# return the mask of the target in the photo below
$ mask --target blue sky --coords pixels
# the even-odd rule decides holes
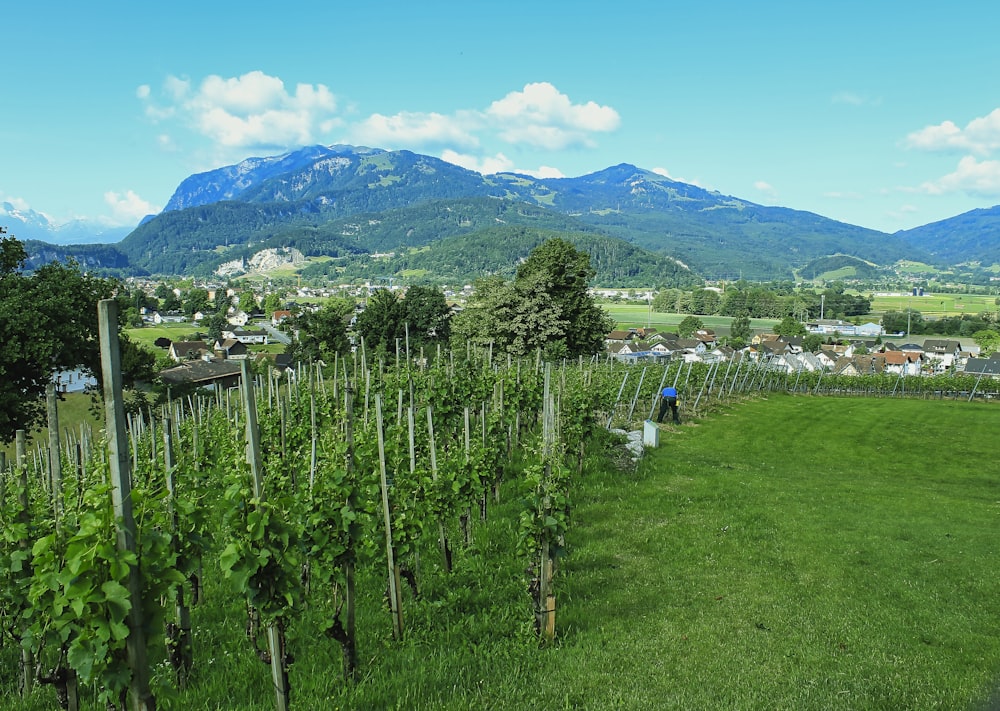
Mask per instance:
[[[246,3],[180,0],[169,3],[22,3],[3,9],[0,133],[0,200],[43,213],[58,224],[78,217],[125,225],[162,208],[183,178],[249,157],[278,154],[302,145],[344,143],[428,153],[489,174],[503,169],[549,176],[577,176],[624,162],[757,203],[807,210],[842,221],[892,233],[1000,202],[1000,4],[976,2],[713,2],[465,2],[293,3],[257,9]]]

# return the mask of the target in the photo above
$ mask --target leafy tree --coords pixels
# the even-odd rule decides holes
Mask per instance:
[[[74,263],[49,263],[28,276],[19,270],[25,259],[24,247],[14,237],[0,240],[0,378],[0,440],[8,441],[14,438],[17,429],[30,430],[42,420],[45,388],[55,372],[79,367],[93,375],[100,372],[97,301],[114,296],[114,282],[82,274]]]
[[[1000,349],[1000,332],[990,329],[985,329],[972,334],[973,341],[980,347],[981,355],[987,356],[995,352]]]
[[[160,302],[160,309],[164,312],[169,312],[180,311],[183,305],[179,297],[171,291],[169,291],[167,296]]]
[[[295,318],[294,325],[298,330],[298,337],[286,350],[294,359],[303,361],[314,360],[332,361],[335,353],[345,353],[351,348],[346,331],[349,318],[354,311],[354,302],[346,299],[330,299],[321,309],[315,312],[306,311]]]
[[[883,314],[882,321],[883,327],[887,333],[922,333],[924,328],[924,320],[922,315],[919,311],[909,310],[903,312],[889,311]]]
[[[257,311],[258,305],[256,297],[252,290],[245,290],[240,293],[238,301],[238,309],[239,309],[249,314]]]
[[[215,312],[207,316],[201,324],[206,328],[209,341],[212,343],[222,338],[222,332],[227,329],[229,324],[225,315],[220,312]]]
[[[821,347],[823,343],[823,339],[821,335],[814,333],[810,333],[804,337],[802,345],[804,350],[813,353],[817,352]]]
[[[190,289],[187,293],[186,298],[183,304],[183,310],[189,316],[200,311],[208,311],[210,302],[208,291],[203,288],[197,287]]]
[[[436,287],[414,286],[409,288],[402,301],[404,323],[408,325],[410,344],[433,341],[447,342],[450,337],[450,308],[442,291]]]
[[[266,316],[270,318],[274,311],[281,310],[282,304],[281,296],[275,292],[271,292],[265,296],[262,307]]]
[[[481,345],[494,344],[497,349],[518,356],[529,354],[541,349],[548,358],[559,358],[569,354],[564,337],[569,324],[562,318],[560,309],[547,292],[545,280],[536,274],[511,282],[505,282],[499,277],[486,278],[475,282],[475,296],[469,307],[455,318],[453,329],[456,335]]]
[[[364,340],[366,348],[380,349],[386,352],[395,352],[396,340],[404,338],[405,332],[404,322],[405,314],[403,305],[395,292],[388,289],[379,289],[371,295],[364,311],[358,316],[355,326],[356,331]]]
[[[697,331],[704,328],[704,324],[701,319],[694,316],[686,316],[678,325],[678,333],[681,338],[689,338]]]
[[[774,328],[774,332],[779,335],[789,337],[804,336],[808,333],[803,323],[791,316],[785,316]]]
[[[751,340],[753,333],[750,319],[748,313],[744,311],[733,319],[730,329],[731,339],[737,339],[744,344]]]
[[[595,303],[588,291],[590,282],[596,273],[590,262],[590,256],[564,239],[553,238],[534,249],[526,260],[518,269],[515,281],[534,290],[541,288],[553,302],[566,326],[561,338],[569,355],[596,353],[603,349],[604,337],[614,326],[614,320]]]

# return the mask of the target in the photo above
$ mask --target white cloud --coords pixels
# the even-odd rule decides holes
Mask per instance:
[[[124,194],[113,191],[104,192],[104,201],[112,210],[111,218],[116,224],[123,225],[136,224],[147,215],[160,213],[161,208],[153,205],[139,196],[133,190],[127,190]]]
[[[250,150],[270,151],[285,150],[317,142],[341,129],[335,140],[388,149],[408,149],[441,154],[447,160],[486,174],[509,170],[541,177],[564,177],[557,167],[541,164],[536,168],[523,168],[497,149],[505,145],[534,161],[539,149],[555,150],[595,146],[595,135],[617,130],[622,120],[613,108],[590,101],[575,103],[548,82],[530,83],[489,104],[485,109],[459,108],[449,113],[400,111],[393,114],[375,113],[366,115],[348,101],[343,109],[331,91],[323,84],[299,84],[291,91],[280,78],[255,70],[236,77],[209,75],[198,82],[170,74],[158,90],[144,83],[134,90],[149,119],[165,127],[156,139],[162,150],[176,150],[182,147],[180,127],[212,140],[212,148],[200,151],[203,164],[219,165],[244,158]]]
[[[961,159],[955,171],[935,181],[922,183],[918,191],[928,194],[937,195],[955,192],[963,192],[973,195],[992,199],[1000,196],[1000,161],[994,160],[986,160],[980,161],[970,155]]]
[[[508,143],[521,144],[552,150],[558,150],[576,145],[593,146],[591,134],[616,130],[620,124],[620,117],[613,108],[590,101],[584,104],[573,104],[568,96],[559,92],[552,84],[545,82],[526,84],[522,91],[511,92],[502,99],[493,102],[485,112],[486,118],[499,130],[501,138]]]
[[[518,172],[526,173],[537,178],[562,178],[566,176],[561,171],[554,167],[542,165],[538,168],[533,170],[523,170]]]
[[[501,152],[493,156],[485,156],[479,157],[467,154],[462,154],[452,150],[444,150],[441,155],[441,159],[479,173],[483,175],[490,175],[503,172],[529,175],[538,178],[561,178],[566,176],[556,167],[542,165],[534,169],[516,167],[513,161]]]
[[[479,157],[467,154],[463,154],[447,148],[440,156],[442,160],[479,173],[485,175],[489,175],[501,172],[511,172],[514,168],[514,163],[502,153],[498,153],[494,156]]]
[[[848,91],[842,91],[835,94],[831,99],[832,103],[838,104],[861,105],[864,103],[864,99],[858,95]]]
[[[770,184],[765,181],[759,180],[754,182],[754,188],[758,191],[768,193],[774,193],[775,191],[774,187]]]
[[[0,202],[6,202],[11,204],[13,208],[19,211],[26,212],[31,210],[30,204],[25,200],[23,198],[11,196],[0,193]]]
[[[468,119],[460,116],[447,116],[437,113],[422,113],[402,112],[391,116],[385,116],[377,113],[362,121],[351,130],[352,136],[360,143],[373,146],[389,148],[407,148],[448,145],[458,148],[469,149],[478,147],[479,141],[467,128]]]
[[[223,146],[233,148],[264,147],[285,147],[312,143],[338,123],[335,117],[337,104],[334,96],[325,85],[297,84],[293,92],[289,92],[280,78],[270,76],[260,71],[251,71],[239,77],[225,78],[215,75],[207,76],[195,90],[189,80],[171,76],[164,83],[163,92],[167,105],[156,105],[150,98],[151,92],[140,87],[136,93],[146,104],[147,115],[158,122],[180,115],[198,132]]]
[[[910,133],[904,141],[908,147],[924,150],[966,150],[981,155],[989,155],[1000,147],[1000,107],[983,117],[972,119],[963,130],[955,122],[948,120]]]
[[[674,176],[665,168],[660,167],[655,167],[650,170],[652,172],[667,178],[673,181],[679,182],[704,188],[704,187],[697,178],[690,179]]]

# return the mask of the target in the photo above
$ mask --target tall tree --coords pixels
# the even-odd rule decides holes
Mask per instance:
[[[426,286],[413,286],[408,289],[402,301],[403,320],[408,327],[411,344],[438,341],[447,342],[450,336],[450,309],[444,294],[439,288]]]
[[[518,270],[515,281],[508,283],[497,277],[477,280],[475,295],[470,307],[456,317],[453,329],[458,336],[480,344],[495,343],[499,349],[519,355],[541,349],[547,358],[594,354],[602,349],[605,335],[613,328],[614,322],[594,301],[587,288],[594,274],[588,256],[563,239],[552,239],[536,248]]]
[[[753,334],[751,323],[748,313],[744,311],[737,315],[731,323],[730,332],[730,337],[732,341],[738,341],[743,345],[747,344],[751,339]],[[730,346],[734,344],[731,341]]]
[[[348,321],[354,310],[354,301],[346,299],[330,299],[321,309],[315,312],[306,311],[294,319],[294,326],[298,332],[298,337],[286,350],[295,360],[306,361],[310,360],[332,362],[335,353],[347,353],[350,346],[346,331]]]
[[[785,316],[774,328],[774,332],[778,335],[791,337],[807,335],[807,331],[804,325],[792,316]]]
[[[569,355],[597,353],[603,349],[604,337],[614,326],[614,320],[597,305],[588,290],[591,281],[596,274],[587,253],[577,249],[572,243],[560,238],[553,238],[535,248],[517,270],[516,282],[525,282],[530,279],[537,279],[541,287],[558,308],[561,319],[567,324],[562,340]]]
[[[394,352],[397,338],[402,339],[405,332],[404,321],[404,310],[401,302],[396,293],[389,289],[379,289],[370,296],[364,311],[357,318],[355,328],[358,334],[364,338],[366,348],[381,349],[387,352]]]
[[[97,301],[114,296],[114,282],[82,274],[75,263],[49,263],[29,275],[20,271],[26,257],[22,244],[14,238],[0,239],[0,441],[12,440],[17,429],[30,430],[41,421],[44,411],[44,391],[55,372],[80,368],[91,374],[100,373],[100,357],[97,322]]]
[[[678,325],[678,334],[683,338],[690,338],[697,330],[704,328],[704,324],[701,319],[694,316],[686,316]]]

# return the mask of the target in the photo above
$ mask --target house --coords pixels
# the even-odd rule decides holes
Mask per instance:
[[[239,384],[241,376],[241,365],[233,361],[219,360],[192,360],[171,368],[160,371],[159,376],[165,385],[194,385],[209,389],[234,387]]]
[[[196,341],[176,341],[171,343],[168,352],[169,357],[176,362],[199,359],[210,353],[208,345],[201,339]]]
[[[248,350],[246,344],[232,338],[220,339],[215,342],[213,349],[217,357],[224,359],[233,360],[245,359],[248,355]]]
[[[925,360],[931,367],[934,373],[941,373],[951,369],[962,350],[961,343],[954,340],[928,339],[924,341],[923,350]]]
[[[674,342],[677,348],[686,352],[687,353],[700,355],[708,351],[706,344],[703,341],[693,338],[687,339],[678,339]]]
[[[868,322],[855,327],[855,335],[866,337],[877,337],[885,334],[884,329],[880,324],[871,322]]]
[[[889,373],[900,374],[905,376],[920,375],[923,357],[920,353],[897,351],[899,350],[888,350],[881,354],[885,363],[885,372]]]
[[[291,311],[286,309],[276,310],[271,314],[271,322],[272,326],[276,327],[293,316],[292,315]]]
[[[53,377],[55,381],[56,391],[62,393],[81,392],[89,388],[96,388],[98,384],[97,379],[92,375],[79,368],[74,370],[67,370],[56,372]]]
[[[227,318],[228,323],[234,326],[241,327],[250,322],[251,317],[247,312],[240,310],[234,310]]]
[[[717,340],[714,330],[710,329],[698,329],[691,337],[705,344],[707,350],[709,350],[715,347]]]
[[[613,330],[605,336],[605,343],[624,343],[632,340],[632,332],[625,330]]]
[[[990,358],[969,358],[965,365],[965,373],[982,377],[988,377],[996,379],[1000,379],[1000,353],[994,353]]]
[[[150,319],[154,324],[159,325],[166,323],[180,323],[185,321],[185,317],[181,314],[174,312],[170,312],[166,314],[162,314],[158,311],[153,313]]]
[[[884,371],[885,363],[884,359],[878,355],[860,355],[856,356],[845,356],[838,359],[833,368],[833,373],[839,375],[868,375],[881,373]]]
[[[223,331],[222,335],[224,339],[234,339],[244,344],[269,344],[269,334],[264,330],[247,330],[240,328],[234,328],[234,329]]]

